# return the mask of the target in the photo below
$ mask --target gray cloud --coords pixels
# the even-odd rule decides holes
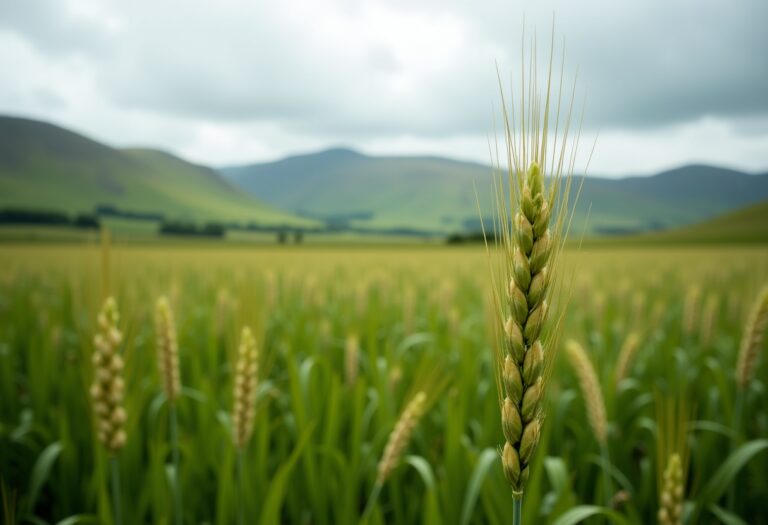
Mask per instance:
[[[111,45],[108,26],[111,20],[101,19],[101,24],[94,23],[94,13],[85,8],[73,9],[70,3],[54,0],[32,0],[28,1],[12,1],[0,2],[0,30],[7,30],[15,32],[24,37],[32,44],[45,53],[60,56],[72,53],[98,54],[103,49]]]
[[[588,91],[589,123],[606,126],[629,127],[666,124],[710,116],[737,116],[757,113],[768,114],[768,60],[765,53],[768,48],[768,34],[761,21],[768,19],[768,3],[756,0],[738,2],[698,1],[667,2],[662,0],[635,2],[614,2],[599,0],[587,0],[576,2],[545,2],[547,9],[533,3],[485,2],[474,5],[463,13],[477,28],[503,47],[518,49],[523,18],[521,14],[527,6],[526,26],[529,33],[536,27],[540,46],[547,44],[553,11],[556,15],[557,36],[566,40],[567,69],[571,74],[578,65],[581,83]],[[456,1],[456,8],[461,9],[463,4]]]
[[[767,32],[760,21],[768,19],[768,3],[758,0],[739,2],[668,2],[660,0],[630,4],[598,1],[550,3],[544,7],[506,2],[460,3],[428,2],[376,8],[375,4],[324,6],[326,13],[302,10],[315,4],[296,4],[294,10],[245,3],[135,2],[106,2],[95,17],[78,17],[51,0],[4,3],[3,22],[49,52],[68,50],[91,54],[101,89],[118,104],[199,119],[228,120],[282,119],[287,126],[302,129],[391,133],[398,130],[439,135],[488,129],[488,109],[493,98],[493,60],[516,72],[523,11],[528,10],[528,32],[536,28],[542,50],[547,44],[551,13],[556,10],[558,34],[567,37],[567,72],[573,73],[577,64],[589,103],[588,124],[621,127],[645,126],[678,122],[709,115],[726,116],[768,112]],[[110,14],[120,29],[110,36],[98,14]],[[408,64],[407,50],[397,44],[400,31],[411,43],[415,59]],[[419,57],[421,44],[432,50]],[[441,39],[454,40],[441,50]],[[415,85],[408,89],[398,89],[398,83]]]
[[[768,31],[764,30],[768,4],[763,0],[732,2],[709,0],[614,2],[605,0],[505,1],[416,0],[264,3],[236,0],[202,2],[133,0],[31,0],[0,3],[0,34],[26,41],[37,53],[26,71],[8,87],[0,86],[0,98],[23,100],[25,108],[38,115],[50,111],[65,118],[71,115],[99,125],[113,118],[129,119],[134,135],[149,121],[170,133],[165,143],[182,148],[171,129],[192,126],[245,131],[269,127],[273,141],[291,134],[313,144],[343,139],[358,144],[401,144],[406,136],[415,144],[431,144],[467,136],[476,144],[491,130],[494,107],[498,108],[495,64],[497,60],[505,80],[518,72],[524,12],[528,34],[537,33],[540,58],[546,57],[552,13],[556,12],[558,51],[561,37],[566,39],[566,80],[577,74],[587,101],[586,127],[648,134],[651,130],[690,124],[710,117],[729,122],[734,136],[764,137],[768,111]],[[0,66],[15,60],[0,52]],[[190,131],[175,135],[188,137],[206,135]],[[119,131],[107,131],[120,141]]]

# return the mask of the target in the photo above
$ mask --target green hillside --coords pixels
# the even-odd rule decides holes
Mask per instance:
[[[318,217],[345,219],[360,227],[402,227],[446,232],[478,229],[478,215],[475,193],[476,188],[484,214],[491,211],[491,168],[480,164],[433,157],[374,157],[343,149],[333,149],[314,154],[295,156],[275,162],[220,169],[224,176],[244,189],[283,209]],[[768,175],[756,175],[710,166],[688,166],[651,176],[619,179],[588,177],[584,181],[574,218],[573,231],[610,234],[655,230],[693,223],[768,197]]]
[[[696,243],[721,243],[725,242],[744,243],[763,243],[768,242],[768,201],[764,201],[687,227],[627,238],[627,240],[636,241],[683,243],[687,242]]]
[[[162,214],[166,219],[200,222],[207,221],[238,222],[242,223],[308,225],[312,222],[281,211],[234,187],[209,168],[192,164],[164,152],[146,149],[115,149],[51,124],[19,118],[0,117],[0,208],[21,208],[35,210],[52,210],[70,213],[89,213],[101,205],[135,213]]]
[[[467,224],[475,224],[478,218],[472,184],[475,179],[484,187],[490,176],[490,169],[482,165],[428,157],[369,157],[347,149],[333,149],[316,154],[291,157],[277,162],[220,170],[224,175],[239,186],[253,193],[263,193],[269,202],[282,204],[286,209],[312,216],[334,219],[347,219],[354,225],[365,227],[398,227],[445,231],[464,229]]]

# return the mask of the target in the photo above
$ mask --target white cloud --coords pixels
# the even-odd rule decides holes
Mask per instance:
[[[601,0],[538,2],[362,1],[262,3],[245,0],[207,1],[31,0],[0,5],[0,68],[6,73],[0,87],[0,112],[27,115],[53,121],[116,145],[157,145],[203,163],[223,164],[270,159],[292,153],[345,143],[372,153],[442,154],[487,162],[487,135],[492,132],[493,108],[498,102],[494,62],[498,61],[504,78],[517,72],[524,12],[529,33],[537,28],[540,55],[545,58],[552,13],[556,7],[558,34],[567,37],[566,78],[580,68],[579,80],[589,99],[585,122],[588,131],[603,128],[591,171],[605,173],[645,172],[687,162],[706,161],[756,170],[768,167],[768,74],[762,54],[768,43],[761,21],[768,16],[768,3],[757,0],[735,4],[716,2],[609,2]]]

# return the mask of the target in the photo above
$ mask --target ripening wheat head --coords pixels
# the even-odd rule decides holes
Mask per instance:
[[[658,517],[660,525],[682,525],[683,481],[682,464],[679,454],[671,454],[663,475],[663,484],[660,495],[660,507],[658,513]]]
[[[657,398],[657,484],[659,492],[658,522],[662,525],[682,525],[682,512],[685,493],[687,468],[689,457],[688,441],[689,423],[692,414],[682,399],[668,398]]]
[[[90,390],[97,427],[97,437],[110,454],[115,454],[125,445],[126,439],[125,425],[126,419],[126,412],[124,408],[124,398],[123,361],[119,351],[122,335],[117,326],[119,317],[115,300],[109,297],[98,316],[98,331],[94,338],[94,351],[93,355],[94,377]]]
[[[233,438],[235,446],[241,450],[245,448],[252,434],[254,425],[258,367],[258,356],[255,339],[250,329],[246,326],[242,331],[235,371],[234,398],[232,418],[233,422]]]
[[[737,384],[739,388],[743,389],[747,386],[753,375],[756,362],[768,322],[768,286],[762,289],[753,307],[746,325],[742,338],[736,373]]]
[[[359,357],[360,351],[358,337],[351,333],[347,338],[345,344],[345,350],[344,354],[345,358],[345,379],[348,386],[352,387],[356,382],[359,370]]]
[[[588,420],[597,441],[602,445],[606,444],[607,434],[607,419],[604,399],[598,378],[592,363],[582,346],[575,341],[569,340],[566,344],[566,353],[579,381],[587,411]]]
[[[635,332],[631,332],[627,337],[622,345],[617,361],[615,369],[615,384],[618,385],[626,376],[632,361],[640,347],[640,340],[638,334]]]
[[[544,331],[548,321],[559,317],[550,313],[550,301],[560,282],[557,264],[567,231],[568,198],[578,140],[568,136],[572,113],[572,100],[561,123],[561,93],[552,94],[552,53],[545,85],[538,86],[533,51],[527,67],[523,66],[519,108],[505,102],[502,88],[506,167],[502,169],[497,150],[495,161],[497,172],[494,182],[496,215],[494,222],[498,259],[491,267],[497,327],[501,328],[495,352],[502,427],[505,440],[502,452],[503,470],[516,498],[522,497],[532,458],[539,440],[543,418],[542,401],[554,356],[552,343],[558,330]]]
[[[427,402],[427,397],[425,392],[419,391],[411,400],[403,411],[388,439],[384,452],[378,466],[377,484],[381,485],[385,482],[397,465],[404,450],[409,441],[418,422],[423,415]]]
[[[157,341],[156,347],[158,367],[165,393],[169,403],[174,404],[181,390],[179,363],[177,335],[173,312],[167,298],[163,296],[159,298],[156,305],[155,316],[156,337]]]

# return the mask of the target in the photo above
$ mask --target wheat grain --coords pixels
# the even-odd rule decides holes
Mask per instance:
[[[683,483],[683,471],[682,462],[679,454],[673,453],[670,457],[663,475],[663,485],[660,495],[660,507],[658,513],[658,520],[661,525],[682,525],[682,506],[684,490]]]
[[[424,392],[418,392],[408,404],[398,420],[394,429],[390,434],[385,450],[378,465],[377,482],[378,486],[383,485],[399,462],[401,456],[405,447],[409,442],[415,427],[423,415],[426,405],[427,397]]]
[[[549,305],[550,294],[558,288],[557,260],[566,234],[570,184],[579,139],[569,138],[568,131],[571,121],[572,101],[564,122],[559,121],[562,91],[552,95],[552,53],[550,59],[545,89],[538,85],[532,51],[527,80],[524,65],[520,93],[521,107],[507,106],[502,88],[503,121],[506,151],[506,169],[496,157],[498,179],[494,183],[496,202],[495,234],[499,251],[499,270],[491,269],[495,299],[495,318],[502,343],[495,346],[497,378],[502,426],[505,441],[501,453],[503,472],[512,489],[515,512],[513,520],[517,524],[531,459],[539,442],[543,417],[542,403],[555,352],[547,346],[550,341],[542,336],[550,318]],[[554,136],[549,131],[550,118],[555,124]],[[551,102],[557,103],[557,110],[552,114]],[[553,339],[558,336],[555,330],[547,334]]]
[[[683,311],[683,330],[685,334],[689,336],[694,334],[696,327],[696,322],[698,314],[700,300],[701,290],[698,286],[690,286],[687,291],[684,302]]]
[[[345,377],[346,383],[350,388],[356,383],[359,370],[359,345],[357,335],[352,334],[347,337],[345,345]]]
[[[507,479],[512,486],[515,497],[521,498],[528,475],[528,465],[538,442],[541,420],[541,402],[544,391],[543,371],[544,367],[544,351],[540,336],[547,316],[548,306],[546,298],[551,277],[547,267],[552,251],[552,240],[549,230],[550,210],[543,191],[543,177],[538,163],[532,163],[526,175],[521,194],[520,209],[514,216],[515,233],[511,240],[511,275],[507,290],[507,310],[509,314],[503,327],[506,337],[505,353],[501,367],[503,394],[501,416],[505,442],[502,458],[503,469]]]
[[[754,304],[745,328],[741,343],[736,372],[736,381],[740,389],[745,389],[753,376],[756,362],[768,322],[768,285],[762,290]]]
[[[155,320],[157,343],[156,347],[159,372],[161,376],[164,390],[169,403],[174,404],[181,390],[177,336],[174,316],[167,298],[163,296],[158,299],[155,311]]]
[[[242,330],[235,373],[234,398],[232,418],[233,422],[233,437],[235,446],[241,450],[245,448],[252,434],[255,415],[255,408],[258,366],[258,356],[255,339],[249,327],[244,327]]]
[[[98,316],[98,332],[94,337],[93,363],[95,372],[93,382],[90,388],[90,394],[97,423],[97,437],[110,454],[115,454],[124,446],[126,441],[124,397],[123,362],[119,349],[122,339],[122,334],[117,327],[119,316],[114,298],[109,297]]]
[[[617,362],[615,370],[615,384],[618,385],[624,377],[625,378],[631,363],[639,348],[639,338],[638,334],[633,332],[629,334],[622,345]]]
[[[572,366],[578,378],[587,410],[588,420],[597,441],[602,445],[606,444],[607,434],[607,423],[604,399],[602,392],[594,367],[582,346],[575,341],[569,340],[566,344],[565,349]]]
[[[710,294],[705,301],[701,319],[700,336],[701,344],[706,347],[710,345],[713,333],[714,323],[715,325],[717,311],[719,306],[719,302],[718,297],[714,294]]]

